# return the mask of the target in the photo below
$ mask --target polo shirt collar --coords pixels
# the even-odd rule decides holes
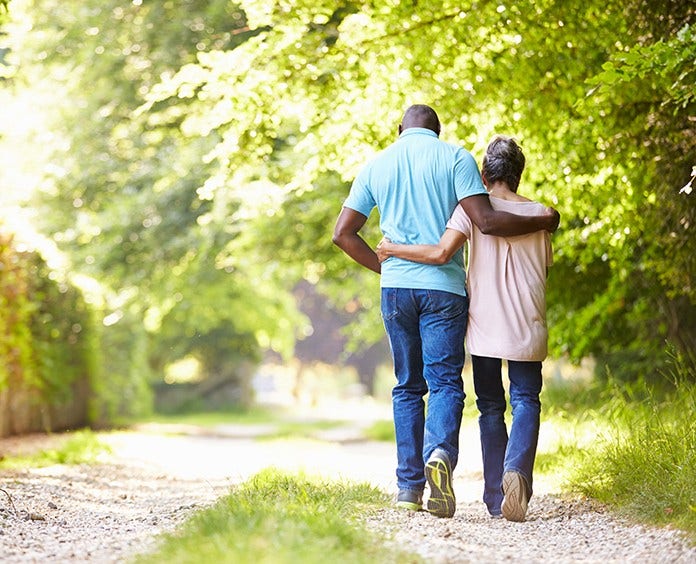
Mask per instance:
[[[404,129],[398,138],[402,138],[407,136],[419,134],[423,134],[431,136],[436,138],[439,136],[435,132],[427,128],[411,127],[411,128]]]

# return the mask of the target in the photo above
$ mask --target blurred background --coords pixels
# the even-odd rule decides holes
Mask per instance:
[[[565,379],[580,371],[586,378],[649,379],[675,354],[688,360],[687,372],[695,380],[696,316],[696,195],[692,194],[696,165],[696,13],[692,2],[671,0],[475,2],[144,0],[0,0],[0,435],[91,426],[110,426],[154,412],[246,408],[262,401],[314,405],[329,397],[389,399],[391,364],[379,313],[379,278],[353,263],[330,243],[334,222],[358,169],[396,138],[400,115],[413,102],[433,105],[443,124],[442,139],[467,147],[479,162],[489,139],[497,133],[515,136],[528,158],[519,193],[557,208],[562,216],[547,293],[551,354],[545,377]],[[379,242],[378,218],[372,216],[364,233],[371,244]]]

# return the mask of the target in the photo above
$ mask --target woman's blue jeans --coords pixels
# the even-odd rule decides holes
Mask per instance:
[[[392,353],[397,384],[392,391],[392,396],[397,452],[397,484],[399,489],[422,491],[425,485],[424,464],[435,448],[446,450],[454,469],[458,460],[460,426],[464,402],[462,374],[464,359],[464,343],[468,314],[468,298],[444,291],[391,288],[382,288],[381,310]],[[428,396],[427,411],[424,402],[426,392]]]
[[[502,477],[505,471],[515,471],[523,476],[528,486],[528,495],[532,494],[533,471],[540,425],[540,403],[539,396],[542,386],[542,362],[507,361],[510,384],[510,402],[512,409],[512,422],[509,439],[504,416],[506,409],[505,391],[502,384],[501,359],[482,357],[472,355],[474,385],[477,398],[476,403],[480,413],[479,424],[484,474],[484,492],[483,499],[491,515],[501,514],[502,492]]]

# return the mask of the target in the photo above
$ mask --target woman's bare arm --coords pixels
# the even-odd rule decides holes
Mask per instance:
[[[441,265],[449,262],[457,250],[463,245],[466,240],[466,236],[461,232],[451,229],[446,229],[437,245],[420,245],[396,244],[385,238],[378,244],[376,251],[378,257],[381,263],[389,257],[396,257],[426,264]]]

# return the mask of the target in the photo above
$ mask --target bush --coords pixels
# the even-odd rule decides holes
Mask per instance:
[[[148,381],[145,332],[138,320],[127,316],[119,323],[105,328],[100,321],[104,316],[100,308],[88,302],[80,289],[59,273],[51,269],[38,252],[17,251],[12,236],[0,234],[0,435],[81,427],[91,423],[109,424],[119,416],[147,414],[152,402]]]
[[[153,402],[153,393],[151,387],[151,372],[147,357],[148,337],[139,317],[126,310],[118,322],[108,326],[101,326],[99,343],[101,360],[99,369],[93,373],[91,380],[93,395],[90,405],[90,421],[97,426],[108,426],[130,417],[151,414]]]
[[[31,333],[29,327],[29,320],[32,308],[27,295],[26,271],[21,262],[21,256],[15,252],[11,236],[0,234],[0,390],[8,387],[10,382],[21,378],[23,374],[27,372],[31,375],[33,371],[31,348]]]
[[[66,280],[61,280],[57,274],[50,269],[38,253],[22,253],[28,275],[27,294],[32,310],[29,326],[33,363],[36,368],[34,379],[29,377],[29,373],[25,374],[24,381],[39,390],[44,401],[50,404],[60,404],[70,400],[76,383],[84,382],[84,386],[89,386],[90,376],[99,369],[98,335],[93,311],[85,301],[81,291]]]

